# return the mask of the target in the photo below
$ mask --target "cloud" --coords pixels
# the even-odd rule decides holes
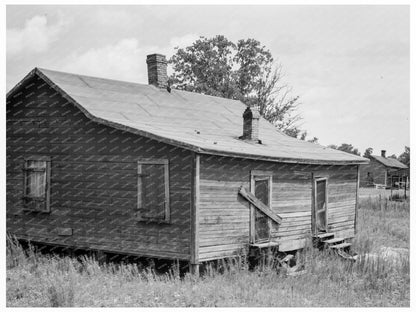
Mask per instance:
[[[167,56],[168,55],[172,55],[175,53],[175,49],[176,47],[183,48],[190,45],[198,39],[199,39],[199,36],[195,34],[186,34],[186,35],[178,37],[172,37],[169,42],[168,46],[164,49],[163,49]]]
[[[125,38],[113,45],[109,45],[99,48],[93,48],[83,52],[75,52],[63,60],[63,63],[59,69],[63,71],[100,77],[120,80],[133,81],[143,81],[146,75],[145,51],[139,47],[139,43],[137,39],[133,38]]]
[[[6,47],[8,56],[12,56],[22,52],[39,53],[46,51],[50,47],[51,43],[58,39],[58,37],[64,27],[67,23],[67,21],[63,19],[63,15],[58,15],[58,21],[54,24],[49,24],[46,15],[37,15],[25,21],[25,26],[21,29],[17,28],[7,29],[7,35],[6,33],[7,43]]]
[[[154,53],[160,53],[169,57],[175,52],[174,48],[178,46],[182,47],[190,44],[199,37],[192,34],[188,34],[181,37],[173,37],[165,46],[142,46],[136,38],[124,38],[114,44],[98,48],[93,48],[86,51],[77,51],[73,53],[68,57],[62,60],[59,70],[75,73],[120,80],[135,82],[147,83],[147,74],[146,55]]]

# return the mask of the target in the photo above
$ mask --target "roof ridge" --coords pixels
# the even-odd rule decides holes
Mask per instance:
[[[67,75],[69,75],[86,78],[93,79],[102,80],[112,82],[116,82],[129,84],[141,86],[146,86],[154,88],[155,90],[159,90],[160,89],[150,84],[135,82],[124,80],[114,79],[102,77],[87,75],[70,72],[61,71],[49,69],[37,67],[36,67],[32,70],[37,70],[43,73],[44,71]],[[222,97],[220,96],[211,95],[197,92],[172,88],[172,90],[180,92],[189,93],[218,99],[239,102],[245,105],[247,105],[245,103],[240,100]]]

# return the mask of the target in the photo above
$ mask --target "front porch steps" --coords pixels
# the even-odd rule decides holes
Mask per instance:
[[[338,255],[345,259],[355,261],[355,256],[350,252],[350,248],[352,244],[346,241],[349,238],[337,237],[336,239],[334,233],[325,232],[314,235],[314,246],[321,249],[327,249],[335,251]]]

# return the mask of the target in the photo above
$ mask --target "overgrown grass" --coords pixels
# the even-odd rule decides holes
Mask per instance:
[[[410,240],[410,231],[409,227],[410,217],[410,207],[409,200],[402,202],[389,201],[386,197],[377,197],[375,198],[364,198],[360,199],[358,221],[358,230],[354,242],[355,250],[360,253],[367,253],[378,252],[383,247],[409,248]]]
[[[191,275],[180,276],[178,268],[174,268],[165,274],[159,275],[150,269],[141,269],[137,264],[113,264],[99,265],[93,258],[85,257],[80,259],[37,254],[32,248],[25,252],[14,239],[9,239],[7,253],[7,306],[139,306],[146,307],[169,306],[181,307],[222,306],[409,306],[410,302],[409,254],[394,259],[379,257],[363,259],[355,263],[345,261],[329,253],[309,248],[302,254],[308,273],[297,277],[287,276],[284,271],[266,267],[249,271],[246,259],[242,256],[234,261],[222,262],[221,274],[218,269],[209,268],[201,278]],[[359,232],[354,243],[354,250],[367,253],[377,253],[381,247],[409,247],[409,202],[395,205],[389,202],[382,210],[378,199],[362,200],[359,211]]]

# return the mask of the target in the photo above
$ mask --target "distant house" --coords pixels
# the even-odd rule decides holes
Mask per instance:
[[[249,245],[258,248],[272,246],[287,251],[303,248],[308,240],[317,235],[335,236],[337,242],[354,236],[356,227],[358,168],[366,159],[287,136],[261,117],[257,107],[248,107],[239,101],[167,88],[167,64],[165,56],[154,54],[147,57],[149,85],[103,79],[36,68],[7,94],[7,231],[22,239],[59,246],[149,257],[186,260],[196,269],[201,262],[233,255]]]
[[[388,188],[397,186],[401,183],[408,182],[409,176],[409,169],[407,166],[396,159],[386,157],[386,150],[381,150],[381,156],[371,155],[370,158],[370,163],[366,164],[360,166],[360,186],[363,187],[373,186],[377,184],[385,186]]]

